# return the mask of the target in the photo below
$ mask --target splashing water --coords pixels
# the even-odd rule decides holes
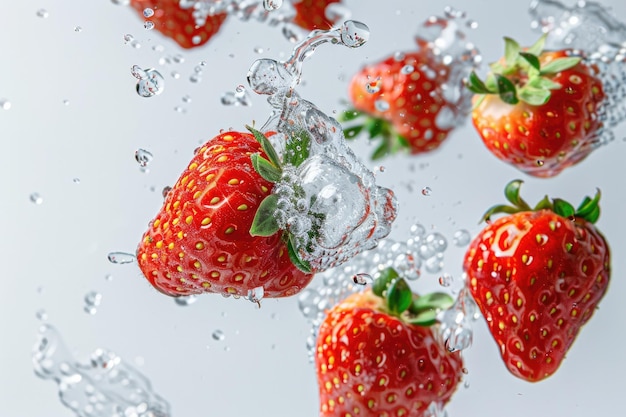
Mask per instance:
[[[149,69],[143,70],[139,65],[134,65],[131,69],[131,74],[138,79],[136,87],[137,94],[146,98],[161,94],[165,88],[165,84],[163,76],[159,72],[154,69]]]
[[[313,271],[318,272],[339,265],[362,251],[375,247],[378,240],[386,236],[396,215],[396,201],[392,190],[376,186],[374,176],[356,156],[346,144],[342,129],[336,120],[324,114],[311,103],[300,98],[295,88],[300,81],[303,61],[310,57],[318,46],[327,43],[355,48],[364,44],[370,35],[367,26],[359,22],[348,21],[339,27],[325,31],[316,29],[300,44],[295,47],[293,55],[284,63],[269,59],[260,59],[254,62],[248,73],[248,82],[253,91],[261,95],[268,95],[268,101],[274,109],[274,113],[260,130],[278,132],[270,138],[280,157],[288,161],[292,155],[285,155],[289,143],[300,139],[304,133],[308,138],[304,149],[298,150],[309,156],[298,166],[284,163],[282,177],[276,184],[272,192],[278,196],[278,207],[274,215],[281,229],[288,230],[293,237],[294,248],[303,260],[309,263]]]
[[[610,10],[593,1],[580,1],[570,8],[555,0],[535,0],[531,3],[530,12],[532,18],[531,27],[549,34],[546,44],[547,48],[556,49],[572,49],[574,54],[579,55],[591,66],[596,66],[606,95],[598,111],[598,118],[604,122],[603,128],[596,133],[595,146],[603,145],[613,140],[612,127],[626,120],[626,24],[617,20]]]
[[[450,309],[443,312],[438,319],[440,322],[440,336],[446,349],[451,352],[466,349],[471,346],[473,337],[472,323],[478,319],[479,315],[477,307],[467,288],[463,288],[460,293],[455,303]]]
[[[32,357],[35,374],[40,378],[53,380],[58,384],[60,401],[78,417],[170,417],[170,405],[153,391],[149,380],[142,374],[112,352],[102,349],[97,349],[91,354],[90,363],[81,363],[75,360],[73,356],[63,342],[57,330],[49,325],[43,325],[40,329],[37,343],[34,348]]]

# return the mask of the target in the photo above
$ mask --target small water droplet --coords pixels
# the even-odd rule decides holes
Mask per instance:
[[[112,281],[113,279],[113,275],[111,274],[106,274],[105,276],[105,280],[108,281]]]
[[[131,34],[125,34],[123,37],[124,43],[127,44],[130,42],[131,42],[135,39],[134,38]]]
[[[107,255],[109,262],[110,262],[114,264],[127,264],[132,263],[136,261],[136,258],[134,254],[123,252],[111,252]]]
[[[135,158],[141,167],[147,167],[149,163],[153,160],[153,154],[150,152],[144,149],[139,148],[135,152]]]
[[[427,186],[428,187],[424,187],[421,192],[423,196],[431,196],[432,194],[432,190],[431,188]]]
[[[413,73],[415,70],[414,66],[410,65],[405,65],[401,70],[400,72],[403,74],[407,75]]]
[[[375,101],[375,107],[377,111],[384,112],[388,110],[389,110],[390,106],[388,102],[384,100],[380,99],[379,99]]]
[[[154,14],[154,10],[150,8],[145,8],[143,11],[143,15],[145,18],[149,18],[153,16]]]
[[[536,165],[540,167],[544,165],[544,161],[542,160],[537,160],[536,163]]]
[[[447,273],[445,273],[439,277],[439,284],[444,287],[449,287],[453,282],[453,276]]]
[[[219,330],[215,330],[212,334],[212,338],[217,341],[223,341],[225,338],[224,332],[218,329]]]
[[[196,73],[194,74],[192,74],[189,78],[190,82],[195,83],[200,83],[202,80],[202,78],[200,74]]]
[[[188,306],[196,302],[197,300],[197,296],[195,295],[187,295],[189,296],[184,296],[174,297],[174,300],[177,305],[182,306]]]
[[[43,198],[39,193],[35,192],[30,195],[30,201],[35,204],[37,205],[41,205],[43,202]]]
[[[84,311],[87,313],[92,315],[97,313],[97,308],[101,303],[102,295],[96,291],[92,291],[87,293],[84,297]]]
[[[37,10],[37,11],[36,15],[41,18],[45,18],[44,19],[49,17],[49,12],[45,9],[42,8],[42,9]]]
[[[166,198],[169,192],[170,190],[171,192],[172,187],[168,186],[165,186],[162,191],[162,195],[164,199]]]
[[[40,309],[36,311],[35,315],[37,319],[41,321],[45,321],[48,320],[48,316],[47,312],[43,309]]]
[[[254,53],[258,54],[262,54],[263,52],[263,48],[258,46],[253,49]]]
[[[467,230],[463,229],[455,231],[453,237],[453,243],[458,247],[462,247],[468,245],[471,239],[471,235],[470,234]]]
[[[151,21],[145,21],[144,24],[144,28],[147,30],[152,30],[155,26],[155,24]]]
[[[353,282],[356,284],[361,285],[365,285],[370,284],[374,281],[373,280],[372,276],[366,273],[358,273],[353,276]]]
[[[283,4],[283,0],[263,0],[263,6],[266,11],[273,11],[279,9],[282,5]]]
[[[131,69],[131,74],[138,79],[136,90],[141,97],[152,97],[162,93],[165,86],[164,79],[160,73],[153,69],[149,69],[143,70],[139,65],[134,65]]]
[[[188,95],[186,95],[182,97],[182,101],[185,103],[190,103],[192,100],[190,96]]]
[[[466,22],[466,26],[471,29],[476,29],[479,27],[479,23],[477,21],[473,20],[469,20]]]
[[[74,29],[75,33],[76,31],[77,33],[82,31],[82,27],[80,26],[75,26]]]
[[[76,177],[72,179],[72,182],[75,184],[80,184],[81,182],[80,178]]]
[[[3,110],[8,110],[10,109],[12,105],[10,101],[4,98],[1,98],[0,101],[0,108]]]

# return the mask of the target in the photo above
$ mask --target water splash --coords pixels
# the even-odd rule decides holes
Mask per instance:
[[[440,336],[444,345],[448,351],[452,352],[469,348],[471,346],[473,337],[472,323],[478,319],[479,315],[477,307],[467,288],[463,288],[460,292],[455,304],[448,310],[441,313],[439,318],[440,324]]]
[[[43,325],[40,329],[32,358],[35,373],[39,378],[53,380],[58,384],[60,401],[78,417],[170,417],[170,406],[166,401],[153,391],[149,380],[114,353],[103,349],[96,349],[91,355],[89,363],[80,363],[73,356],[63,342],[57,330],[49,325]]]
[[[595,146],[603,145],[613,140],[612,127],[626,120],[626,24],[617,20],[609,9],[594,1],[579,1],[571,8],[555,0],[535,0],[531,3],[529,11],[532,18],[531,27],[549,35],[545,45],[550,49],[571,49],[573,54],[581,55],[588,65],[598,68],[598,76],[602,81],[605,97],[598,111],[598,117],[605,123],[594,139]]]
[[[146,98],[161,94],[165,88],[165,84],[163,76],[159,72],[154,69],[149,69],[143,70],[139,65],[134,65],[131,69],[131,73],[138,81],[136,87],[137,94]]]

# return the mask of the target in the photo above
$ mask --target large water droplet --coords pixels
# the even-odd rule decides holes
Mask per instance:
[[[471,239],[471,235],[470,234],[467,230],[463,229],[455,231],[453,237],[453,243],[458,247],[462,247],[468,245]]]
[[[154,69],[148,69],[144,70],[136,64],[131,69],[131,74],[138,79],[136,90],[141,97],[152,97],[160,94],[163,92],[165,85],[164,79],[160,73]]]
[[[350,20],[345,21],[341,28],[341,39],[343,44],[347,46],[352,48],[356,48],[361,46],[366,43],[369,39],[370,33],[368,26],[361,22]]]
[[[132,263],[136,261],[136,258],[134,254],[123,252],[111,252],[107,255],[109,262],[110,262],[114,264],[127,264]]]
[[[188,306],[195,303],[197,300],[197,296],[195,295],[189,295],[187,296],[182,296],[174,297],[174,300],[177,305],[182,306]]]
[[[143,11],[143,15],[145,18],[149,18],[153,16],[154,14],[154,10],[151,8],[145,8]]]

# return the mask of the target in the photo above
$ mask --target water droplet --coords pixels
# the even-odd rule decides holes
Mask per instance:
[[[421,192],[423,196],[431,196],[432,194],[432,190],[431,188],[427,186],[428,187],[424,187]]]
[[[424,267],[428,273],[436,273],[440,272],[443,268],[444,267],[443,258],[441,253],[437,253],[437,254],[429,258],[424,261]]]
[[[463,229],[455,231],[453,237],[453,243],[458,247],[462,247],[468,245],[471,239],[471,235],[470,234],[467,230]]]
[[[164,89],[164,79],[158,71],[151,69],[144,70],[136,64],[131,69],[131,74],[138,79],[136,90],[141,97],[152,97],[162,93]]]
[[[82,27],[80,26],[75,26],[74,29],[75,32],[80,32],[82,31]]]
[[[258,46],[253,49],[254,53],[258,54],[262,54],[263,52],[263,48]]]
[[[283,4],[283,0],[263,0],[263,6],[266,11],[273,11],[279,9],[282,5]]]
[[[0,98],[0,108],[3,110],[8,110],[10,109],[12,105],[10,101],[4,98]]]
[[[372,276],[366,273],[358,273],[353,276],[353,282],[358,285],[365,285],[370,284],[374,281],[373,280]]]
[[[477,21],[473,20],[469,20],[466,22],[466,26],[471,29],[476,29],[479,27],[479,23]]]
[[[188,95],[186,95],[182,97],[182,101],[185,103],[190,103],[192,100],[190,96]]]
[[[200,83],[202,80],[202,78],[200,74],[196,73],[194,74],[192,74],[189,78],[190,82],[195,83]]]
[[[35,316],[38,320],[43,321],[44,321],[48,320],[48,316],[47,312],[43,309],[40,309],[36,311]]]
[[[49,17],[49,12],[45,9],[38,9],[36,15],[39,17],[44,19]]]
[[[154,10],[150,8],[145,8],[143,11],[143,15],[145,18],[149,18],[153,16],[154,14]]]
[[[453,276],[447,273],[445,273],[439,277],[439,284],[444,287],[449,287],[453,282]]]
[[[197,300],[197,296],[195,295],[189,295],[187,296],[182,296],[174,297],[174,300],[177,305],[182,306],[188,306],[195,303]]]
[[[388,102],[382,99],[377,99],[374,104],[377,111],[382,112],[389,110],[390,106]]]
[[[135,158],[141,167],[147,167],[149,163],[153,160],[153,154],[150,152],[146,150],[140,148],[135,151]]]
[[[130,5],[130,1],[132,0],[111,0],[112,3],[116,5],[126,6]]]
[[[113,275],[111,274],[106,274],[105,276],[105,280],[108,281],[112,281],[113,279]]]
[[[102,295],[96,291],[92,291],[87,293],[84,297],[84,311],[89,314],[93,315],[97,313],[97,308],[101,303]]]
[[[356,48],[361,46],[367,42],[369,38],[370,32],[368,26],[361,22],[350,20],[344,22],[341,28],[341,40],[344,45],[352,48]]]
[[[164,199],[166,198],[169,192],[170,190],[171,192],[172,187],[168,186],[165,186],[162,190],[162,195]]]
[[[407,75],[413,73],[415,70],[414,66],[410,65],[405,65],[401,70],[400,72],[403,74]]]
[[[134,38],[131,34],[125,34],[123,37],[124,43],[127,44],[130,42],[131,42],[135,39]]]
[[[144,28],[147,30],[152,30],[155,26],[154,22],[150,21],[145,21],[144,24]]]
[[[107,255],[109,262],[110,262],[114,264],[127,264],[132,263],[136,261],[136,258],[134,254],[123,252],[111,252]]]
[[[212,334],[212,338],[217,341],[223,341],[225,338],[224,332],[218,329],[219,330],[215,330]]]

